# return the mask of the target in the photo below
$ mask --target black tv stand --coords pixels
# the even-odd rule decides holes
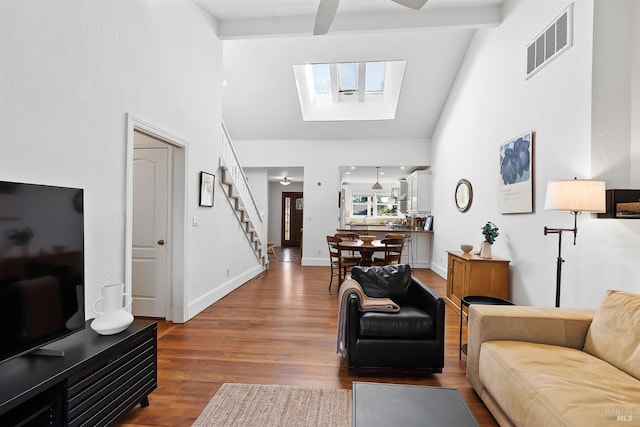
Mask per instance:
[[[104,426],[112,424],[118,417],[138,404],[144,407],[149,405],[148,395],[157,387],[157,327],[154,321],[136,320],[126,331],[110,336],[101,336],[92,330],[87,322],[84,330],[46,346],[55,351],[64,351],[64,357],[41,357],[25,355],[0,364],[0,426]]]
[[[49,348],[48,348],[43,347],[36,349],[26,354],[26,356],[43,357],[63,357],[64,355],[64,350],[53,349]]]

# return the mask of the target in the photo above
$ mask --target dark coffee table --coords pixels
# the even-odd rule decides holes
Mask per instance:
[[[353,426],[368,427],[387,427],[391,426],[414,427],[440,427],[447,426],[456,427],[479,426],[457,389],[448,388],[365,382],[353,382]]]

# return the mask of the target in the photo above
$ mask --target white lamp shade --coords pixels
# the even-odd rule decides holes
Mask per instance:
[[[550,210],[580,212],[606,212],[605,182],[601,181],[587,180],[571,179],[567,180],[552,181],[548,182],[544,210]]]

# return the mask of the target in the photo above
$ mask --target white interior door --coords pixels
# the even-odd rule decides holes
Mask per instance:
[[[167,256],[169,243],[167,239],[168,235],[169,189],[169,147],[159,148],[135,148],[133,167],[133,219],[132,242],[132,291],[133,301],[132,310],[134,315],[163,318],[167,317],[167,297],[168,269]]]

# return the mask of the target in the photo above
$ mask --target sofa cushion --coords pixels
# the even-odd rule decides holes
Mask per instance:
[[[638,402],[637,398],[640,394],[640,381],[609,364],[585,352],[566,347],[520,341],[488,341],[481,345],[479,364],[480,379],[484,388],[483,394],[488,392],[492,400],[499,403],[502,410],[515,426],[610,426],[616,424],[617,416],[631,416],[636,423]]]
[[[411,267],[407,264],[367,267],[363,267],[357,266],[352,268],[352,278],[358,282],[367,296],[374,297],[390,298],[395,301],[400,300],[407,294],[411,281]]]
[[[435,336],[435,327],[433,317],[418,308],[404,305],[400,307],[400,311],[396,313],[368,312],[361,314],[359,327],[360,337],[391,338],[414,338],[433,339]]]
[[[608,362],[640,380],[640,295],[619,291],[610,291],[606,295],[596,313],[587,333],[584,347],[584,351]]]

